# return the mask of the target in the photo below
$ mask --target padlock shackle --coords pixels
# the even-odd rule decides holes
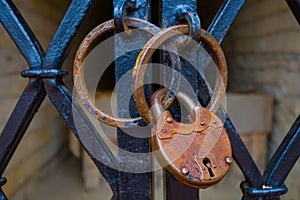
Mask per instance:
[[[147,123],[151,123],[152,117],[150,113],[150,109],[147,103],[145,92],[143,86],[145,83],[144,79],[146,75],[149,61],[156,49],[157,49],[165,42],[171,38],[175,36],[179,36],[182,34],[188,34],[190,29],[189,30],[189,25],[176,25],[162,30],[151,38],[140,52],[137,58],[136,63],[134,67],[132,75],[134,84],[133,85],[133,95],[136,105],[136,107],[140,115]],[[206,30],[201,29],[200,34],[200,40],[210,51],[217,66],[218,70],[218,75],[216,81],[215,87],[211,97],[211,102],[206,108],[216,114],[222,102],[222,100],[226,92],[227,83],[228,75],[227,69],[227,65],[224,53],[220,45],[216,39],[210,34]]]
[[[163,109],[162,102],[163,98],[164,98],[168,91],[168,87],[163,89],[158,90],[152,95],[151,99],[151,103],[152,107],[151,108],[154,119],[155,119],[156,122],[165,110]],[[192,118],[195,118],[194,108],[199,105],[199,104],[195,102],[191,97],[186,94],[182,92],[178,91],[177,95],[176,96],[180,103],[182,103],[190,114],[191,114]]]

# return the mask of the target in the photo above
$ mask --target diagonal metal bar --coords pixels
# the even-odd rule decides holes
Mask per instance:
[[[78,104],[72,104],[72,95],[64,85],[57,83],[55,79],[44,79],[44,83],[46,88],[47,94],[49,98],[63,117],[75,135],[82,144],[82,140],[88,140],[83,146],[96,165],[103,176],[109,183],[114,194],[113,199],[117,197],[117,192],[119,188],[118,183],[118,176],[116,160],[109,149],[100,138],[95,139],[97,132],[90,123],[87,118],[81,118],[85,115],[77,108],[73,106]],[[83,19],[94,0],[74,0],[71,4],[55,35],[50,44],[44,60],[43,68],[60,68],[70,43]],[[97,156],[88,151],[85,145],[88,145],[99,148],[98,154],[102,157],[101,161],[97,160]],[[80,123],[75,125],[73,112],[77,112],[75,116],[80,116]],[[78,133],[79,131],[84,132],[85,137],[81,139]],[[102,163],[110,163],[114,166],[114,170]],[[101,144],[98,143],[102,141]]]
[[[91,5],[94,0],[73,0],[66,13],[61,23],[48,48],[44,61],[44,68],[61,68],[62,63],[67,52],[70,43],[72,39],[77,31],[79,26]]]
[[[0,200],[7,200],[7,198],[2,190],[2,188],[1,188],[7,181],[7,179],[5,178],[0,178]]]
[[[2,175],[5,169],[22,138],[34,116],[43,101],[45,97],[45,93],[43,85],[41,81],[35,82],[37,83],[32,82],[27,86],[15,107],[9,119],[4,128],[0,137],[0,164],[1,162],[0,169],[0,176]]]
[[[300,0],[286,0],[287,3],[294,15],[299,25],[300,23]]]
[[[0,20],[2,24],[10,35],[13,40],[27,62],[30,68],[40,68],[42,64],[42,57],[44,53],[41,46],[34,35],[29,27],[11,0],[0,0]]]
[[[268,185],[275,186],[281,186],[298,159],[300,154],[300,115],[299,115],[289,131],[269,162],[265,172],[264,171],[264,176],[266,180],[266,184]]]
[[[218,12],[213,20],[213,21],[208,29],[208,32],[214,36],[220,44],[224,37],[227,34],[228,30],[245,2],[245,0],[225,0]]]
[[[269,162],[267,167],[264,173],[264,177],[267,185],[278,186],[282,186],[284,181],[295,164],[299,157],[300,153],[299,154],[300,142],[300,114],[295,121],[291,128],[278,148]],[[287,4],[294,15],[298,23],[300,24],[300,0],[286,0]]]
[[[6,125],[0,138],[0,161],[1,165],[0,170],[1,174],[2,174],[15,150],[37,110],[45,97],[45,92],[42,80],[40,79],[33,79],[30,80],[29,84],[22,95]],[[2,12],[0,14],[1,20],[20,50],[22,52],[31,68],[41,68],[43,51],[30,29],[12,2],[6,3],[5,1],[1,1],[1,8],[10,13]],[[63,28],[58,31],[56,35],[56,38],[63,37],[64,41],[55,40],[55,37],[52,41],[52,47],[49,47],[46,56],[48,62],[48,67],[55,67],[61,62],[62,62],[68,46],[85,14],[92,1],[73,1],[61,25]],[[88,153],[92,158],[99,168],[100,171],[108,181],[115,192],[118,189],[116,171],[105,166]],[[55,65],[49,65],[49,62],[53,62]],[[56,51],[57,46],[59,46],[59,52]],[[80,7],[82,12],[77,11]],[[52,94],[52,99],[54,98],[54,94]],[[115,198],[116,194],[115,193],[113,198]],[[45,62],[43,66],[47,65]],[[70,26],[66,26],[67,23]]]
[[[233,156],[237,164],[243,173],[247,182],[253,187],[259,187],[263,185],[264,184],[264,180],[255,163],[252,157],[248,151],[246,147],[235,128],[228,115],[227,114],[224,126],[230,139],[232,148]]]
[[[104,142],[100,137],[95,138],[97,134],[97,130],[91,124],[88,119],[82,111],[81,113],[79,106],[72,97],[68,89],[62,84],[57,83],[55,79],[45,79],[44,82],[48,97],[55,106],[75,135],[81,143],[85,140],[84,144],[90,146],[88,147],[83,145],[84,148],[87,149],[97,148],[97,154],[101,154],[101,161],[96,158],[98,156],[87,151],[89,155],[95,163],[103,176],[107,181],[109,183],[114,194],[114,196],[117,196],[118,186],[118,170],[114,170],[118,168],[117,162],[114,156]],[[109,163],[113,165],[114,169],[107,166],[102,163]],[[76,120],[74,120],[74,115],[77,115]],[[84,138],[80,137],[84,135]]]
[[[0,189],[0,200],[7,200],[7,198],[1,188]]]
[[[25,132],[42,102],[45,96],[45,93],[42,81],[38,79],[32,79],[21,96],[5,126],[0,137],[0,164],[1,162],[0,171],[0,175],[2,175]],[[0,0],[0,20],[26,60],[30,68],[41,68],[42,62],[42,56],[44,53],[39,43],[34,35],[17,9],[11,1]]]
[[[234,126],[231,121],[229,116],[227,115],[224,125],[229,137],[232,144],[233,156],[244,175],[246,180],[251,186],[255,186],[260,187],[264,182],[262,176],[257,167],[254,161],[240,137]],[[221,7],[215,17],[210,26],[208,30],[210,34],[214,36],[219,43],[221,43],[228,30],[236,17],[241,8],[244,4],[246,0],[226,0]],[[200,75],[199,85],[201,93],[199,100],[201,101],[202,105],[206,105],[210,100],[210,94],[206,91],[212,91],[210,87],[206,83]],[[222,106],[220,110],[222,116],[224,116],[225,110]]]

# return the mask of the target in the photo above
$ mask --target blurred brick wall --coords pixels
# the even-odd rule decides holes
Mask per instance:
[[[230,74],[229,90],[234,91],[256,91],[270,94],[275,98],[274,113],[274,124],[269,143],[269,147],[262,146],[256,148],[268,148],[270,157],[276,149],[296,118],[300,113],[300,31],[299,26],[284,0],[251,0],[246,3],[230,30],[229,34],[225,40],[224,46],[228,59]],[[300,182],[299,178],[300,174],[299,160],[286,182],[290,192],[283,199],[295,200],[300,198]]]
[[[66,134],[68,131],[62,119],[54,107],[46,97],[46,101],[42,105],[35,117],[16,152],[4,175],[9,180],[4,189],[7,195],[13,199],[27,199],[26,195],[33,189],[30,183],[32,177],[36,177],[46,166],[51,166],[58,154],[62,153],[62,147],[66,146]],[[16,103],[27,83],[28,79],[20,77],[20,71],[27,68],[27,64],[2,26],[0,25],[0,91],[0,107],[1,111],[0,120],[0,128],[2,130]],[[47,1],[41,0],[15,0],[14,2],[20,11],[42,45],[45,51],[61,20],[67,8],[69,1],[65,1],[51,0]]]

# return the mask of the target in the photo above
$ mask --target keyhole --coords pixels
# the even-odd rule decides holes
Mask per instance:
[[[212,165],[210,159],[206,158],[204,158],[202,162],[203,162],[203,163],[207,168],[210,175],[210,177],[214,177],[215,175],[211,167]]]

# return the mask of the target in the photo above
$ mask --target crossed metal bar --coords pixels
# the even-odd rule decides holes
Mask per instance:
[[[74,133],[80,142],[78,131],[82,131],[91,136],[85,139],[93,138],[96,132],[81,112],[69,91],[63,83],[59,76],[41,79],[38,75],[54,69],[59,70],[62,64],[71,40],[74,36],[93,1],[94,0],[77,0],[72,2],[67,12],[49,46],[48,50],[45,54],[38,41],[21,15],[13,3],[9,0],[8,1],[2,0],[0,4],[0,18],[1,22],[8,32],[26,60],[31,71],[37,74],[37,77],[31,78],[28,84],[14,109],[12,114],[4,128],[0,138],[0,175],[2,175],[15,150],[22,138],[27,128],[44,99],[47,93],[49,98],[56,107]],[[89,154],[104,177],[108,182],[115,195],[118,188],[117,171],[104,165],[98,160],[93,155]],[[107,161],[116,165],[116,161],[104,142],[99,146],[103,149],[99,149],[103,154]],[[72,112],[79,112],[78,116],[82,116],[79,120],[79,124],[75,126]],[[100,140],[90,139],[91,145]]]
[[[65,120],[68,125],[72,130],[79,141],[83,141],[78,134],[80,130],[92,137],[86,137],[92,147],[97,142],[102,143],[97,145],[102,156],[106,161],[112,163],[117,169],[117,163],[116,159],[105,144],[101,139],[94,139],[96,131],[81,111],[68,88],[63,83],[61,79],[65,72],[60,70],[71,41],[78,29],[80,24],[94,0],[73,0],[49,46],[47,52],[45,53],[38,41],[25,21],[11,0],[0,0],[0,20],[27,62],[30,69],[22,72],[22,75],[30,78],[27,86],[23,92],[2,132],[0,139],[0,176],[2,176],[12,156],[34,116],[44,99],[46,94]],[[285,194],[286,190],[283,183],[287,176],[299,157],[300,139],[300,117],[298,117],[292,127],[275,153],[262,176],[238,134],[228,116],[227,117],[224,125],[231,140],[234,158],[245,176],[246,182],[241,185],[244,193],[244,199],[257,199],[263,197],[266,199],[279,199],[279,195]],[[214,35],[217,40],[221,42],[232,22],[245,2],[245,0],[226,0],[223,4],[209,28],[209,32]],[[95,156],[88,152],[101,173],[108,182],[113,192],[113,199],[118,199],[119,185],[119,175],[118,171],[102,164]],[[298,22],[300,22],[300,0],[286,0],[294,14]],[[75,125],[73,117],[73,111],[78,113],[80,124]],[[202,94],[203,102],[208,102],[210,97],[208,93],[206,95]],[[0,188],[0,199],[6,199],[5,195]],[[201,90],[208,86],[202,84],[199,89]],[[5,179],[1,179],[1,186],[5,183]]]

